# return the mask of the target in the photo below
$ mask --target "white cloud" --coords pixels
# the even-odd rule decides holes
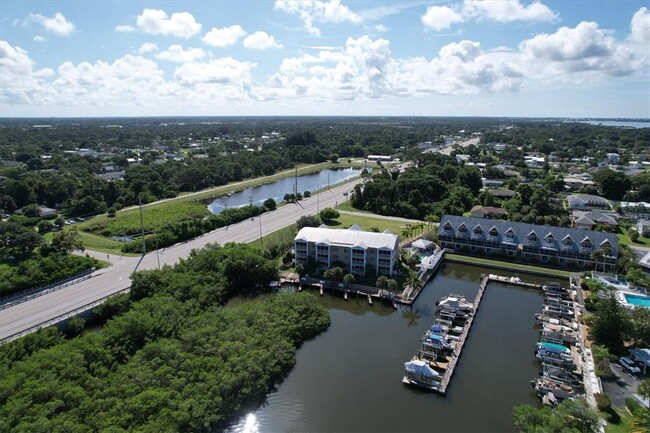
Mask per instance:
[[[47,31],[60,36],[68,36],[74,32],[76,28],[74,24],[66,19],[62,13],[58,12],[52,17],[47,17],[40,14],[31,14],[28,16],[26,21],[33,21],[38,23],[44,27]]]
[[[199,63],[195,62],[183,64],[177,68],[174,73],[174,78],[180,83],[187,86],[210,83],[215,84],[250,85],[251,79],[251,70],[256,66],[254,63],[238,61],[230,57],[215,59],[205,63]]]
[[[323,0],[276,0],[274,9],[283,11],[290,14],[295,14],[299,15],[305,29],[311,34],[316,36],[320,35],[320,29],[314,26],[314,22],[321,22],[325,23],[329,22],[336,23],[349,22],[354,23],[358,23],[362,22],[362,17],[352,11],[339,0],[321,1]]]
[[[388,29],[385,25],[381,24],[378,24],[373,27],[373,28],[375,31],[383,33],[388,31]]]
[[[463,16],[448,6],[430,6],[421,18],[422,22],[426,27],[439,31],[450,28],[454,24],[463,22],[464,20]]]
[[[272,35],[270,35],[262,31],[258,31],[246,37],[243,41],[243,45],[247,48],[254,49],[263,50],[271,48],[284,48],[282,44],[277,43]]]
[[[47,104],[55,93],[46,83],[43,79],[52,75],[53,71],[49,68],[33,71],[34,63],[26,51],[18,47],[11,46],[8,42],[0,39],[0,102],[10,104]]]
[[[155,35],[166,35],[184,38],[189,38],[200,32],[202,25],[196,22],[192,14],[188,12],[180,12],[172,13],[170,18],[165,11],[158,9],[151,9],[145,8],[142,12],[136,19],[136,25],[138,29],[145,33]]]
[[[126,33],[135,31],[135,29],[133,26],[129,25],[118,25],[115,27],[115,31],[118,32],[124,32]]]
[[[630,38],[632,41],[646,44],[650,44],[650,11],[646,7],[642,7],[635,13],[632,19],[630,24],[631,30]]]
[[[141,45],[138,50],[138,53],[141,55],[151,52],[158,51],[158,46],[156,43],[146,42]]]
[[[174,62],[181,63],[191,62],[197,60],[206,56],[206,52],[199,48],[188,48],[186,51],[181,45],[172,45],[165,51],[163,51],[155,55],[156,59],[166,60]]]
[[[611,76],[628,75],[635,71],[638,66],[638,60],[633,52],[623,44],[617,41],[604,30],[599,29],[598,24],[594,22],[581,22],[574,28],[562,27],[552,34],[541,34],[520,43],[519,47],[528,64],[534,64],[536,73],[581,72],[598,71]]]
[[[221,28],[213,28],[203,36],[202,41],[208,45],[215,47],[224,47],[234,45],[239,39],[247,34],[240,25],[232,25],[232,26]]]
[[[36,42],[44,42],[48,40],[44,37],[39,35],[35,36],[34,36],[33,40]]]
[[[538,1],[534,1],[528,5],[522,5],[519,0],[465,0],[463,6],[463,15],[472,17],[478,20],[487,20],[501,22],[523,21],[546,22],[552,22],[558,20],[558,15],[545,5]]]

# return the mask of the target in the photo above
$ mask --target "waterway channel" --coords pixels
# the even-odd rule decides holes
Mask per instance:
[[[542,308],[542,295],[535,290],[518,288],[498,283],[489,283],[446,397],[402,385],[403,364],[416,353],[422,333],[434,322],[434,302],[446,294],[457,293],[473,299],[478,290],[481,273],[490,273],[488,269],[472,265],[446,263],[423,291],[412,308],[394,309],[376,302],[370,307],[365,298],[345,300],[327,295],[319,299],[330,310],[331,326],[327,331],[303,345],[297,354],[296,366],[261,407],[253,410],[232,425],[227,432],[377,432],[421,431],[442,432],[516,432],[511,420],[512,407],[523,403],[538,404],[529,382],[539,373],[532,353],[540,332],[535,326],[534,314]],[[553,279],[522,274],[523,281],[542,283]],[[563,279],[557,281],[566,286],[567,282]]]
[[[295,177],[288,177],[274,182],[245,189],[234,193],[229,197],[218,197],[208,205],[208,209],[214,214],[217,214],[224,210],[225,206],[232,207],[239,207],[251,204],[261,205],[265,199],[272,198],[277,202],[282,201],[285,195],[293,193],[297,182],[297,191],[302,194],[306,191],[312,192],[338,184],[361,174],[362,169],[358,168],[342,168],[340,169],[326,169],[313,173],[302,175]]]

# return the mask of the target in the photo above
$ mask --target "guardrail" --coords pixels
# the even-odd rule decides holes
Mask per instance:
[[[51,319],[44,321],[24,330],[10,335],[1,339],[0,340],[1,343],[7,343],[28,334],[35,332],[44,327],[53,325],[71,317],[75,316],[99,305],[112,296],[123,293],[127,293],[131,287],[121,290],[79,307],[69,312],[63,314]]]
[[[95,267],[79,274],[51,284],[33,289],[24,290],[20,292],[0,299],[0,310],[2,310],[10,307],[61,289],[88,279],[91,278],[92,274],[95,270]]]

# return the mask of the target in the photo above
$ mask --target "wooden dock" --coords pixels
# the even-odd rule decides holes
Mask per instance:
[[[453,352],[450,360],[444,373],[438,393],[445,395],[448,386],[453,375],[458,361],[472,325],[479,308],[482,298],[488,283],[491,280],[486,276],[484,276],[481,281],[478,292],[473,304],[473,312],[467,320],[464,326],[458,342]]]

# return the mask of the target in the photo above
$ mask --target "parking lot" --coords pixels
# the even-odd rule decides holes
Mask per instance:
[[[617,378],[613,380],[602,381],[604,391],[610,398],[613,406],[625,406],[625,398],[632,397],[632,394],[636,393],[639,381],[638,376],[633,375],[623,370],[620,364],[616,363],[611,363],[611,367]]]

